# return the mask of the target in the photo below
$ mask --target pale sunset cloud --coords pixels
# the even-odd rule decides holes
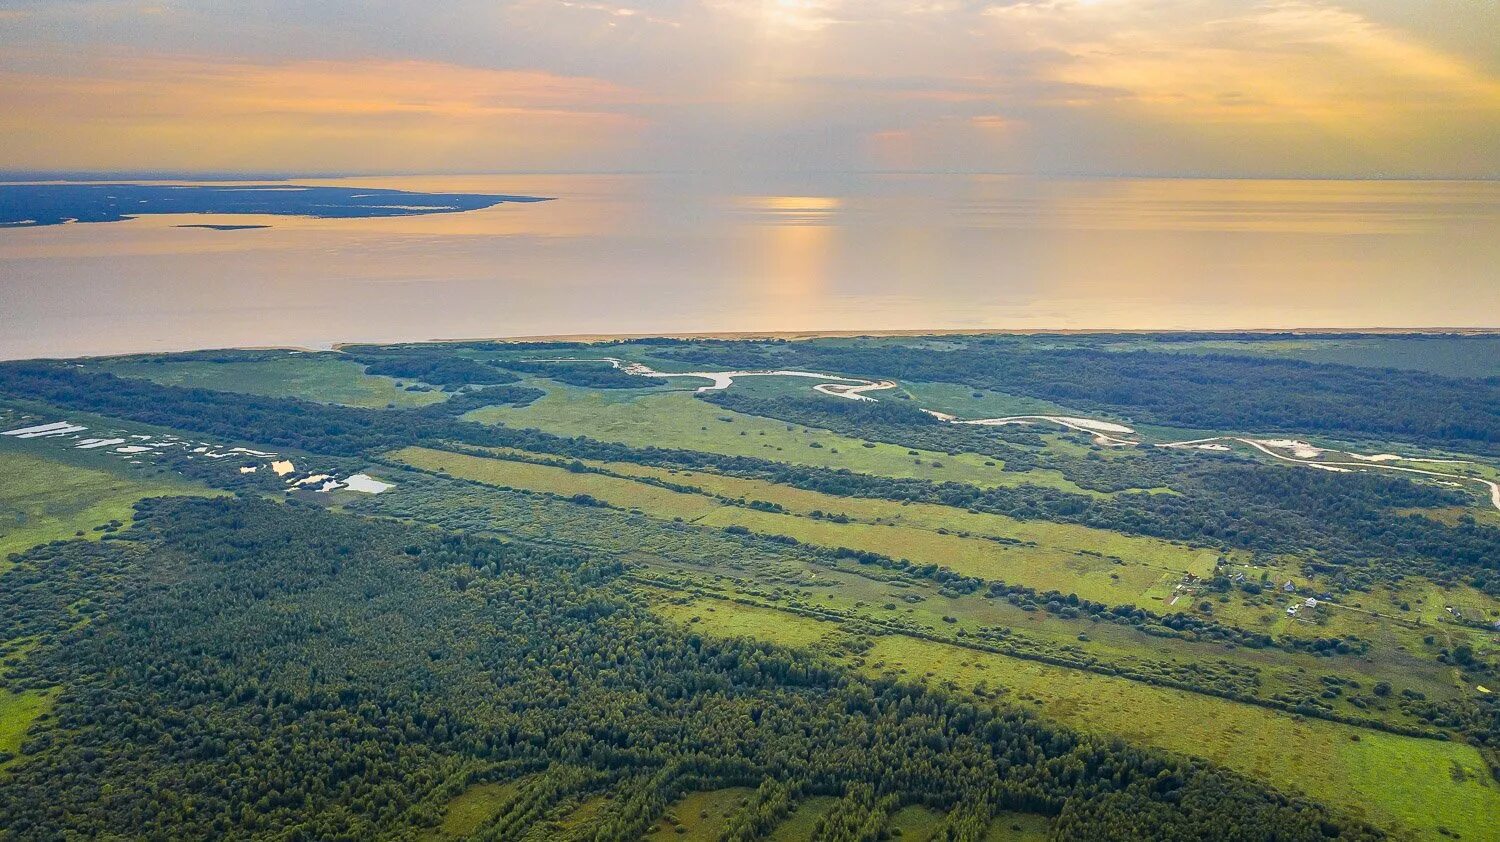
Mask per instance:
[[[395,2],[138,4],[119,0],[0,4],[0,168],[515,170],[519,169],[960,169],[981,171],[1500,176],[1500,55],[1482,33],[1500,31],[1500,5],[1433,0],[1441,15],[1400,0],[1012,0],[677,0],[456,2],[425,10]]]
[[[505,156],[541,167],[569,164],[579,156],[613,154],[644,121],[623,110],[637,95],[613,83],[585,77],[560,76],[541,70],[495,70],[416,60],[249,62],[190,56],[135,55],[114,53],[62,73],[20,69],[0,69],[0,149],[26,151],[28,144],[55,167],[261,169],[377,170],[405,166],[412,156],[434,159],[441,156],[482,168]],[[172,151],[171,162],[152,150]]]

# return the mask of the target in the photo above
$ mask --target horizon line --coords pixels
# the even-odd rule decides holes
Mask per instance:
[[[488,176],[577,176],[600,175],[635,176],[669,175],[725,177],[906,176],[982,176],[1027,179],[1133,179],[1251,181],[1430,181],[1481,182],[1500,181],[1500,172],[1488,175],[1432,174],[1263,174],[1120,172],[1034,172],[974,169],[863,169],[777,170],[634,169],[417,170],[285,171],[244,170],[90,169],[11,169],[0,167],[0,182],[14,183],[25,182],[137,180],[164,181],[281,181],[309,179]]]
[[[935,336],[989,336],[1108,335],[1163,336],[1254,334],[1268,337],[1285,334],[1306,337],[1331,336],[1500,336],[1500,325],[1490,326],[1425,326],[1205,328],[995,328],[830,329],[742,331],[705,330],[701,331],[616,333],[589,332],[550,334],[424,338],[411,340],[332,341],[322,346],[283,344],[185,347],[75,355],[66,357],[0,357],[0,362],[22,362],[44,360],[90,360],[222,351],[288,351],[306,353],[342,353],[345,347],[368,345],[378,346],[477,343],[570,342],[589,344],[654,339],[745,341],[776,339],[803,341],[824,338],[877,338]]]

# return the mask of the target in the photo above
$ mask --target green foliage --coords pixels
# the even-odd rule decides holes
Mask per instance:
[[[44,542],[72,538],[79,531],[96,538],[113,531],[131,519],[135,502],[146,496],[193,493],[203,489],[171,475],[155,476],[118,463],[102,463],[96,458],[90,463],[72,453],[47,450],[8,438],[0,438],[0,573],[8,566],[7,556]]]
[[[372,408],[420,406],[442,401],[448,395],[435,389],[367,373],[361,365],[340,353],[268,352],[157,356],[100,361],[96,367],[119,376],[145,378],[165,385],[222,390]]]
[[[640,389],[664,385],[666,381],[649,379],[626,373],[604,362],[571,363],[524,360],[509,361],[496,359],[493,364],[510,370],[542,376],[555,381],[586,388],[601,389]]]
[[[224,498],[148,500],[124,541],[56,543],[23,556],[0,594],[0,634],[37,639],[35,650],[7,681],[18,687],[64,686],[52,725],[32,734],[0,795],[0,824],[23,836],[87,835],[366,838],[433,823],[448,776],[476,762],[588,771],[529,780],[493,826],[530,827],[564,791],[614,779],[621,793],[580,832],[591,840],[634,839],[674,799],[686,791],[772,779],[797,781],[809,792],[845,791],[847,804],[819,826],[824,840],[870,838],[900,798],[955,804],[982,785],[1009,807],[1070,816],[1069,829],[1096,837],[1150,812],[1167,838],[1187,838],[1214,826],[1238,829],[1237,838],[1318,839],[1325,824],[1357,839],[1371,832],[1305,803],[1287,801],[1233,775],[1073,734],[1003,710],[982,708],[906,684],[861,679],[817,658],[747,641],[715,641],[673,629],[635,605],[612,563],[294,507]],[[1114,812],[1087,807],[1108,797]]]
[[[753,842],[766,836],[788,816],[796,804],[797,792],[793,785],[779,781],[768,779],[761,783],[745,806],[731,817],[719,838],[719,842]]]
[[[1139,422],[1187,428],[1334,434],[1372,438],[1397,438],[1500,454],[1500,381],[1446,378],[1425,373],[1369,369],[1286,360],[1222,355],[1187,355],[1141,351],[1122,353],[1081,348],[1037,349],[1010,340],[977,340],[962,350],[942,351],[892,345],[840,346],[811,342],[758,346],[752,343],[721,343],[661,352],[664,357],[696,364],[738,368],[800,367],[868,376],[957,383],[1043,399],[1086,409],[1124,414]]]
[[[416,380],[453,388],[469,385],[497,385],[517,382],[519,378],[513,374],[476,361],[449,355],[440,349],[400,356],[377,355],[368,353],[349,355],[355,360],[366,363],[366,374]]]
[[[332,355],[220,352],[91,364],[0,363],[0,396],[29,415],[117,418],[295,453],[299,467],[346,473],[376,466],[398,486],[382,496],[293,494],[293,498],[425,524],[407,525],[243,500],[147,502],[130,530],[132,502],[178,488],[176,473],[242,494],[287,498],[285,478],[173,450],[131,467],[58,439],[2,443],[37,460],[5,476],[11,550],[83,532],[92,539],[35,547],[0,579],[0,752],[0,826],[16,837],[93,836],[347,838],[469,836],[484,839],[792,838],[1033,839],[1050,825],[1055,838],[1364,838],[1368,828],[1195,760],[1166,758],[1113,742],[1115,737],[1214,760],[1403,830],[1432,831],[1433,814],[1471,838],[1495,800],[1482,760],[1500,769],[1500,707],[1473,685],[1496,686],[1496,650],[1486,634],[1500,589],[1500,530],[1459,491],[1374,474],[1329,474],[1222,455],[1092,448],[1086,436],[940,424],[891,390],[877,404],[819,396],[766,379],[700,401],[683,392],[595,391],[652,384],[603,366],[527,363],[548,345],[359,346],[349,357],[451,388],[431,407],[344,392],[396,382]],[[1376,376],[1392,393],[1393,438],[1483,448],[1410,406],[1420,391],[1401,376],[1172,357],[1197,380],[1162,393],[1174,401],[1210,397],[1266,373],[1286,377],[1274,424],[1231,397],[1218,409],[1177,410],[1146,394],[1169,374],[1164,355],[1117,354],[1111,338],[996,340],[619,344],[613,355],[752,356],[777,367],[907,366],[878,376],[945,378],[956,402],[1012,401],[1182,423],[1214,413],[1270,425],[1316,420],[1334,398],[1353,402],[1349,419],[1293,431],[1376,435],[1379,418],[1347,390]],[[1281,581],[1333,602],[1287,618]],[[1013,382],[1061,364],[1078,369],[1059,382],[1077,394]],[[542,392],[511,382],[510,368],[564,382],[531,408]],[[552,432],[473,423],[479,417],[545,425]],[[1447,400],[1453,384],[1440,379],[1422,400]],[[1488,423],[1459,402],[1450,416]]]

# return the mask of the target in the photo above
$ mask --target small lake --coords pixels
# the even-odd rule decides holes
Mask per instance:
[[[158,214],[126,221],[0,229],[0,358],[263,345],[327,346],[334,342],[561,334],[827,330],[1500,326],[1500,182],[1055,179],[962,175],[866,175],[736,179],[665,175],[486,175],[297,180],[296,184],[553,197],[556,201],[505,204],[459,213],[383,218],[325,219],[249,214]]]

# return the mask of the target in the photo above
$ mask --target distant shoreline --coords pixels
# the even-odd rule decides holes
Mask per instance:
[[[441,338],[409,343],[384,343],[389,344],[453,344],[473,342],[515,343],[520,342],[583,342],[590,343],[657,338],[690,340],[697,339],[721,339],[726,340],[850,338],[869,337],[1029,335],[1082,335],[1099,334],[1150,335],[1259,334],[1264,335],[1287,334],[1302,336],[1319,335],[1451,335],[1473,336],[1500,334],[1500,326],[1490,327],[1410,327],[1192,329],[1028,328],[840,330],[765,331],[705,331],[638,333],[590,333]],[[330,346],[336,351],[348,346],[381,343],[358,342],[338,342]]]
[[[1214,329],[1006,328],[764,331],[715,331],[551,334],[441,338],[414,340],[367,340],[334,342],[315,346],[288,344],[242,345],[233,346],[161,348],[59,357],[0,357],[0,363],[31,360],[106,359],[151,355],[225,351],[291,351],[307,353],[340,352],[347,347],[363,345],[397,345],[474,343],[569,342],[593,344],[624,340],[659,339],[703,340],[753,340],[782,339],[793,341],[832,338],[950,336],[1122,335],[1139,336],[1285,335],[1300,336],[1339,335],[1483,336],[1500,335],[1500,326],[1489,327],[1260,328]]]

